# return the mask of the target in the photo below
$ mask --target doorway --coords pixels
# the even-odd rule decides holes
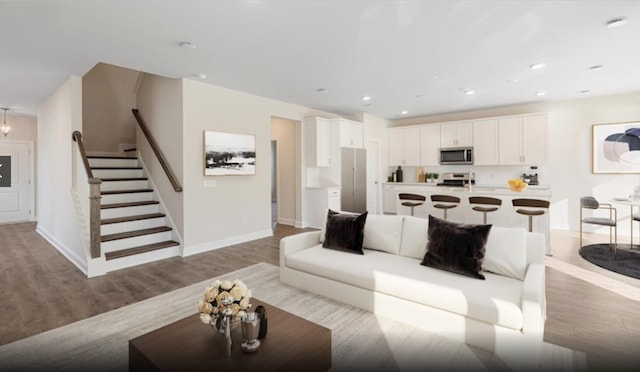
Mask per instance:
[[[299,122],[287,119],[271,117],[271,187],[272,213],[275,217],[278,224],[291,225],[295,225],[297,207],[296,200],[296,184],[297,180],[296,165],[296,151],[297,147],[296,138],[296,128],[299,124]]]
[[[32,181],[33,177],[33,161],[32,156],[33,142],[11,141],[0,141],[0,223],[9,223],[33,220],[33,211],[34,189]]]
[[[373,214],[381,214],[381,194],[380,173],[381,151],[381,144],[379,140],[375,139],[368,139],[366,144],[367,148],[367,210]]]
[[[271,221],[272,229],[274,229],[278,221],[278,185],[277,148],[277,141],[273,140],[271,142]]]

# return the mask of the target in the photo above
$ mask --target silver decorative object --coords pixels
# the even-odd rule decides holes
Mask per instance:
[[[223,344],[223,354],[226,358],[231,356],[231,348],[232,344],[231,333],[231,319],[233,315],[233,311],[231,309],[231,305],[234,301],[234,298],[230,296],[227,296],[221,301],[225,308],[222,313],[224,322],[225,336]]]
[[[258,337],[260,329],[260,314],[253,312],[249,312],[241,318],[241,327],[243,336],[243,340],[241,344],[242,350],[246,352],[255,352],[259,348],[260,344]]]

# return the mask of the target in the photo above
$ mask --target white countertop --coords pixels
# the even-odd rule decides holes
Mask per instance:
[[[518,196],[535,195],[539,197],[547,196],[551,197],[551,189],[549,185],[543,185],[529,186],[521,192],[517,192],[511,191],[507,185],[473,185],[470,192],[468,187],[455,187],[439,186],[435,183],[400,182],[385,182],[384,185],[387,186],[410,187],[415,190],[423,188],[425,191],[432,192],[437,189],[439,192],[452,193],[471,193],[494,194],[508,195],[514,197]]]

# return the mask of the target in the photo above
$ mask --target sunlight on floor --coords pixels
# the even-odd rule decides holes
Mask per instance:
[[[557,270],[561,272],[599,287],[608,290],[617,294],[636,301],[640,301],[640,289],[608,277],[559,260],[552,257],[546,257],[546,266]]]

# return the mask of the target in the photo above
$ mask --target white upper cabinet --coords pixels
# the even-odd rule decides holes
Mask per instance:
[[[454,147],[473,146],[473,127],[472,122],[459,122],[461,123],[443,124],[441,126],[441,134],[440,141],[441,147]]]
[[[420,127],[405,127],[403,128],[392,128],[388,130],[389,144],[389,166],[395,166],[400,165],[415,166],[420,165]]]
[[[364,144],[363,137],[363,125],[362,123],[344,119],[334,119],[333,121],[339,126],[340,130],[340,147],[363,148]]]
[[[533,165],[546,164],[548,160],[547,151],[547,115],[545,114],[507,118],[499,119],[499,164],[504,165],[512,165],[529,164]]]
[[[435,166],[439,165],[440,142],[441,134],[441,125],[430,125],[426,126],[420,127],[420,165],[425,166]]]
[[[490,119],[486,120],[473,121],[473,147],[474,165],[495,165],[499,164],[498,137],[498,119]]]
[[[327,119],[316,117],[309,117],[304,119],[305,142],[307,163],[308,166],[319,167],[331,167],[331,122]]]

